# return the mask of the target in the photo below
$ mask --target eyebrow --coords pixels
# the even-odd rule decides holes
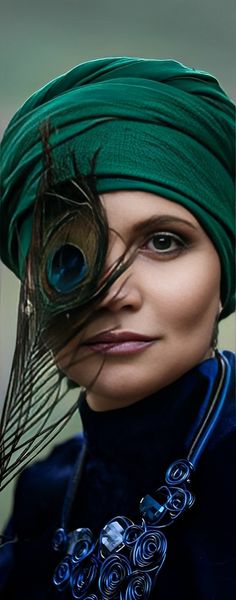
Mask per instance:
[[[133,230],[134,234],[140,233],[145,229],[149,227],[164,225],[168,225],[176,223],[183,224],[188,226],[195,230],[198,228],[194,225],[194,224],[187,220],[173,215],[174,216],[166,215],[162,215],[158,216],[154,215],[149,218],[134,225]]]

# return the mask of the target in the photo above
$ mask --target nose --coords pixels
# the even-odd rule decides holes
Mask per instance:
[[[126,271],[112,284],[99,306],[99,308],[105,308],[113,312],[119,311],[123,309],[129,309],[134,311],[139,309],[142,304],[142,297],[141,292],[138,286],[135,282],[135,279],[131,272]]]

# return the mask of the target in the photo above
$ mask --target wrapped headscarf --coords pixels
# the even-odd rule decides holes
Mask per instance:
[[[221,296],[223,307],[221,318],[231,313],[234,305],[234,106],[215,78],[207,73],[187,67],[173,60],[162,60],[120,57],[94,60],[82,64],[52,81],[30,97],[12,119],[5,133],[2,144],[2,163],[0,221],[1,258],[19,277],[23,277],[31,239],[33,208],[46,166],[50,162],[55,184],[74,177],[74,156],[81,172],[86,175],[89,171],[92,158],[98,150],[95,171],[97,193],[119,190],[140,190],[149,191],[181,204],[197,218],[211,239],[220,257],[222,273]],[[49,133],[45,142],[45,126]]]

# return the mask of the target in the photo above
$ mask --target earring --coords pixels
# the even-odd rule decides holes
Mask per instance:
[[[215,351],[217,348],[218,344],[219,326],[218,321],[218,317],[217,317],[214,325],[212,337],[212,343],[211,341],[212,349]]]

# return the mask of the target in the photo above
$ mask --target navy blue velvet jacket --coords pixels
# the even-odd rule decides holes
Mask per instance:
[[[69,518],[68,528],[89,527],[97,535],[107,522],[118,515],[125,515],[135,521],[139,520],[139,500],[146,494],[151,493],[163,483],[166,468],[176,459],[185,457],[199,425],[210,380],[215,377],[216,359],[208,359],[163,390],[130,406],[115,411],[97,412],[91,410],[84,398],[79,408],[85,432],[56,447],[46,460],[37,463],[25,470],[19,478],[16,489],[13,513],[5,534],[13,537],[17,536],[17,541],[3,545],[0,550],[0,598],[14,600],[65,599],[70,597],[67,591],[59,593],[52,584],[53,572],[61,557],[51,548],[54,531],[60,526],[64,499],[74,466],[82,447],[83,435],[87,440],[88,451],[79,485],[76,491]],[[222,415],[200,460],[193,484],[196,500],[192,508],[167,530],[168,546],[167,559],[159,574],[152,598],[183,600],[233,600],[236,596],[236,485],[235,480],[236,446],[236,413],[233,378],[234,370],[234,354],[225,352],[232,366],[232,380]]]

